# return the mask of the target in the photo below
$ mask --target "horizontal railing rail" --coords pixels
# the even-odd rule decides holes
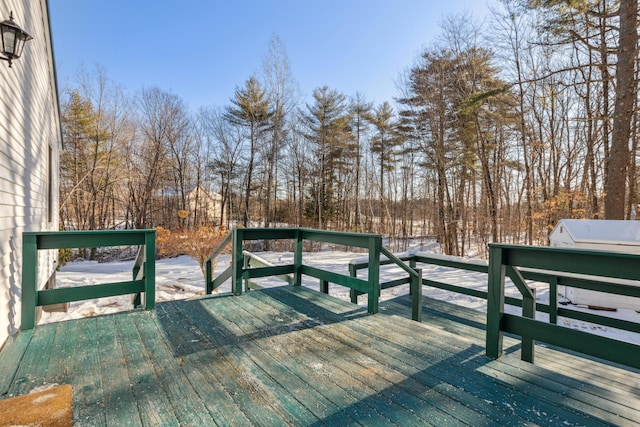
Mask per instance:
[[[25,232],[23,236],[22,306],[21,330],[34,329],[36,322],[36,310],[38,306],[128,294],[135,294],[134,305],[141,305],[140,293],[144,293],[144,308],[153,309],[155,305],[155,230],[112,230]],[[140,245],[133,269],[133,281],[107,283],[96,285],[38,290],[38,250],[74,248],[91,248],[115,246],[131,246]]]

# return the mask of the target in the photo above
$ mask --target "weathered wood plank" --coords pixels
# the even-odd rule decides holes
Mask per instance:
[[[46,371],[56,330],[56,324],[51,324],[47,325],[41,325],[33,331],[33,335],[20,363],[15,375],[14,380],[8,390],[7,397],[18,396],[27,393],[36,387],[41,386],[47,382],[46,377]]]
[[[511,414],[497,409],[487,402],[484,396],[476,396],[449,384],[438,376],[438,372],[426,371],[427,364],[424,353],[419,356],[407,355],[374,337],[353,331],[352,326],[339,323],[319,327],[318,331],[334,339],[340,340],[354,347],[362,355],[376,360],[389,370],[397,372],[407,378],[405,384],[413,388],[415,393],[435,402],[444,402],[443,407],[453,409],[447,406],[446,401],[448,399],[458,402],[460,407],[468,407],[479,414],[476,421],[480,422],[486,416],[503,425],[519,425],[521,422]],[[358,340],[354,340],[354,334],[358,335]],[[434,391],[442,396],[433,395]],[[381,325],[374,329],[379,330]]]
[[[133,426],[143,425],[132,389],[132,383],[126,366],[127,362],[120,342],[117,335],[115,318],[123,314],[100,316],[96,318],[96,335],[99,352],[100,368],[102,373],[103,403],[105,409],[107,425],[116,425],[121,424]]]
[[[622,392],[637,393],[640,388],[640,372],[632,368],[618,366],[612,362],[604,361],[563,349],[558,349],[552,346],[539,345],[536,354],[536,365],[564,373],[561,378],[572,378],[577,381],[594,385],[608,389],[614,388]],[[438,300],[428,299],[423,305],[423,310],[429,318],[427,322],[438,326],[449,332],[482,342],[485,326],[485,314],[479,311]],[[385,301],[383,306],[391,312],[406,317],[406,311],[410,306],[410,300],[404,296],[391,301]],[[505,335],[505,345],[514,348],[519,348],[519,340]],[[630,376],[639,380],[629,382]]]
[[[298,342],[304,342],[304,350],[312,354],[318,362],[328,366],[332,366],[352,376],[375,392],[375,399],[387,399],[402,407],[408,414],[401,415],[404,422],[414,422],[424,424],[443,425],[470,424],[484,424],[489,421],[459,405],[436,392],[433,400],[424,399],[416,394],[417,389],[405,383],[411,383],[410,379],[394,370],[390,370],[380,364],[377,360],[363,355],[358,348],[350,348],[343,340],[331,339],[316,331],[315,327],[297,331],[296,336],[286,335],[277,338],[284,341],[284,348],[291,348]],[[247,299],[260,313],[278,312],[277,308],[269,304],[269,300],[263,300],[258,294],[255,298]],[[461,414],[466,414],[466,421],[457,416]],[[450,405],[451,413],[445,409],[446,405]],[[457,412],[455,417],[451,412]],[[308,322],[317,327],[319,325]],[[413,418],[413,414],[420,418]]]
[[[539,345],[536,354],[536,364],[531,366],[547,368],[552,371],[563,373],[555,379],[571,388],[588,389],[595,387],[592,393],[600,397],[606,398],[614,391],[612,401],[629,400],[634,401],[634,398],[626,396],[626,394],[637,395],[640,391],[640,374],[635,369],[626,367],[619,367],[611,362],[598,360],[594,358],[577,354],[573,352],[548,346]],[[444,301],[429,299],[422,307],[429,316],[428,323],[437,325],[450,332],[475,340],[479,345],[483,345],[484,323],[484,313],[465,307],[458,306]],[[388,307],[392,313],[400,313],[405,306],[405,315],[410,306],[410,299],[404,298],[397,298],[395,302],[386,301],[384,307]],[[505,344],[514,348],[519,347],[519,340],[505,336]],[[504,359],[508,363],[516,358]]]
[[[73,424],[79,426],[83,425],[90,426],[106,425],[106,416],[103,405],[103,387],[98,353],[99,349],[96,333],[96,317],[85,318],[77,322],[75,346],[75,359],[73,375]]]
[[[239,366],[229,360],[228,355],[229,351],[228,346],[234,345],[234,341],[239,338],[238,332],[231,332],[229,328],[230,324],[225,323],[224,319],[204,309],[203,305],[197,304],[190,306],[183,311],[191,321],[192,325],[202,332],[201,337],[212,350],[217,349],[216,354],[210,353],[212,363],[207,366],[213,374],[251,423],[259,425],[278,425],[285,418],[278,413],[277,402],[272,402],[265,398],[265,389],[256,378],[245,373],[246,366]],[[208,300],[202,299],[201,302],[217,300],[215,298]],[[220,307],[226,305],[227,301],[222,301]]]
[[[599,418],[603,416],[606,423],[618,419],[617,415],[611,417],[620,407],[609,405],[602,399],[593,400],[590,395],[583,393],[572,396],[571,391],[556,383],[546,389],[539,386],[546,376],[554,376],[562,375],[540,368],[538,375],[534,376],[523,374],[518,370],[498,361],[482,362],[478,357],[469,368],[473,368],[474,374],[478,372],[500,380],[502,384],[512,387],[517,385],[519,389],[523,389],[522,393],[532,397],[540,408],[547,408],[545,412],[554,414],[559,417],[565,417],[569,422],[576,417],[584,419],[590,418],[591,414],[599,411],[591,410],[591,405],[602,404],[609,409],[603,414],[597,413]],[[399,328],[399,334],[406,334],[411,332],[412,328],[402,322],[393,322],[393,328]],[[455,352],[463,350],[464,344],[457,340],[449,340],[447,346],[453,346],[449,351]],[[400,338],[395,340],[399,343],[410,345],[411,343]],[[443,348],[437,340],[433,342],[431,346]],[[598,419],[592,418],[592,422],[603,422]],[[567,392],[567,394],[558,393],[559,389]],[[590,401],[590,403],[585,403],[579,399]],[[421,344],[414,347],[420,348]],[[526,388],[521,386],[527,384]],[[526,404],[526,400],[521,403]]]
[[[197,329],[197,325],[193,324],[179,308],[185,302],[173,302],[171,303],[161,303],[156,306],[157,310],[158,320],[162,325],[161,329],[166,341],[171,343],[174,349],[174,353],[180,354],[183,362],[181,368],[203,401],[209,412],[218,425],[248,426],[253,425],[223,387],[218,379],[212,372],[211,368],[218,360],[218,352],[208,338]],[[178,341],[173,337],[181,337]]]
[[[274,333],[281,331],[282,329],[269,330],[268,328],[258,329],[253,325],[266,326],[259,319],[227,303],[221,306],[215,307],[215,313],[223,317],[227,323],[234,323],[233,319],[240,319],[234,328],[242,332],[236,335],[241,338],[240,343],[255,342],[266,340]],[[340,407],[351,398],[345,393],[345,389],[322,374],[311,378],[307,374],[301,377],[317,394],[321,394],[332,403],[337,403]],[[353,420],[357,420],[358,416],[372,419],[380,425],[389,425],[389,421],[380,414],[369,409],[368,411],[363,410],[337,413],[332,414],[330,418],[334,424],[353,424]],[[291,370],[300,369],[300,365],[307,366],[314,361],[304,359],[304,353],[296,353],[296,358],[292,360],[289,354],[285,356],[286,361],[278,360],[279,363]],[[288,325],[283,329],[293,333],[300,324],[298,323],[290,326]],[[294,371],[298,376],[300,372]],[[287,411],[286,407],[281,410]],[[241,301],[234,300],[233,303]]]
[[[176,357],[172,353],[164,341],[153,316],[136,316],[135,323],[139,335],[152,364],[156,375],[166,394],[181,425],[212,425],[214,422],[198,395],[194,390],[189,381],[184,375],[179,366],[182,362],[180,356]]]
[[[75,354],[77,322],[61,322],[56,324],[56,334],[53,343],[47,369],[47,380],[53,383],[62,384],[72,384],[73,377],[72,376],[75,372]]]
[[[130,385],[138,405],[140,417],[144,425],[155,425],[178,426],[179,424],[169,400],[153,369],[153,365],[148,356],[142,343],[138,332],[133,323],[138,316],[151,316],[154,312],[131,312],[124,316],[115,316],[118,339],[121,343],[130,380]]]
[[[317,384],[310,384],[303,381],[290,370],[276,360],[272,356],[250,341],[246,341],[242,345],[245,354],[249,357],[265,371],[269,373],[275,381],[278,381],[286,392],[294,396],[313,413],[320,419],[333,425],[348,425],[357,424],[356,420],[340,410],[339,406],[333,403],[316,391]],[[190,327],[179,333],[186,333],[186,342],[199,342],[200,336],[194,333]],[[178,304],[159,304],[159,309],[176,310]],[[237,409],[231,409],[223,411],[227,418],[231,415],[238,413],[243,414]],[[187,302],[179,304],[190,313]],[[227,402],[223,399],[211,397],[215,402]],[[234,420],[229,420],[228,424],[239,425]],[[198,354],[206,354],[211,352],[201,351]],[[180,326],[184,326],[185,322],[180,321]],[[273,322],[279,322],[275,318]],[[171,317],[176,316],[171,313]],[[213,383],[218,384],[217,380]],[[159,311],[159,317],[162,316]]]
[[[424,325],[408,320],[410,301],[408,296],[381,303],[378,315],[368,315],[365,308],[301,287],[286,287],[250,292],[240,297],[213,297],[157,304],[156,312],[132,312],[41,326],[22,338],[24,351],[17,348],[1,355],[0,373],[8,371],[7,390],[26,391],[43,383],[68,382],[74,386],[75,425],[86,425],[314,425],[640,425],[640,375],[634,371],[585,359],[550,348],[539,347],[536,366],[516,359],[520,341],[506,336],[504,341],[512,348],[500,361],[484,356],[484,313],[424,298]],[[4,367],[5,360],[15,360],[16,367]]]
[[[370,317],[363,317],[356,323],[363,323],[371,326],[356,331],[381,339],[400,351],[397,357],[402,357],[404,352],[411,353],[415,351],[416,363],[427,354],[435,352],[445,352],[435,358],[441,360],[439,366],[428,367],[430,375],[437,371],[441,379],[450,384],[467,384],[467,390],[475,393],[479,397],[488,398],[492,393],[496,396],[491,401],[503,402],[506,406],[515,400],[520,408],[527,408],[529,400],[528,396],[525,392],[510,394],[511,388],[496,387],[494,380],[483,375],[479,375],[474,370],[470,373],[465,370],[465,376],[456,376],[457,365],[456,361],[460,359],[460,355],[445,347],[438,347],[442,343],[437,339],[432,341],[419,339],[414,330],[412,334],[411,329],[417,325],[405,319],[397,319],[383,328]],[[544,412],[553,413],[558,419],[578,421],[584,416],[545,400],[537,402]],[[520,416],[533,422],[544,423],[544,418],[533,411],[523,411]],[[476,345],[477,349],[474,354],[470,354],[474,363],[486,363],[490,360],[482,357],[482,347]],[[332,305],[341,305],[342,301],[326,299],[323,303],[327,306]],[[410,325],[407,330],[390,333],[400,324]],[[353,339],[357,341],[361,335],[350,331],[344,331],[352,334]],[[471,382],[471,386],[479,388],[474,392],[469,386],[468,376],[475,380]],[[455,337],[447,337],[447,344],[455,341]],[[305,312],[309,313],[315,308],[311,307],[305,307]],[[598,422],[594,417],[593,420],[594,424]],[[430,335],[425,334],[425,339]],[[309,292],[307,289],[301,292]],[[316,309],[322,313],[322,309]],[[468,341],[465,346],[469,347]],[[343,328],[342,324],[337,326]]]
[[[295,369],[301,375],[318,384],[320,391],[333,386],[342,388],[346,399],[353,399],[354,409],[359,413],[371,413],[372,422],[380,423],[401,422],[405,425],[426,424],[418,419],[409,411],[382,395],[378,395],[375,389],[360,377],[350,374],[355,366],[350,366],[345,370],[339,368],[336,363],[339,359],[332,361],[327,360],[322,354],[331,351],[326,347],[319,345],[312,349],[309,345],[309,341],[301,337],[305,328],[298,330],[292,330],[286,334],[271,334],[269,330],[264,330],[265,338],[252,340],[265,351],[279,353],[281,363],[294,362],[288,365],[290,369]],[[235,313],[239,313],[241,317],[251,321],[258,328],[269,325],[262,322],[260,318],[261,312],[246,304],[256,297],[251,295],[241,300],[234,300],[235,307],[228,307]],[[245,333],[259,335],[261,330],[248,327]],[[317,325],[308,324],[307,328]],[[311,380],[314,373],[316,380]]]
[[[30,330],[21,331],[17,334],[9,338],[9,339],[2,350],[2,363],[0,363],[0,400],[5,398],[18,370],[18,369],[31,340],[33,333],[33,329],[28,329]]]

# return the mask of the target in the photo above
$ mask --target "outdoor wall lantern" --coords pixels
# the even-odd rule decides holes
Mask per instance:
[[[0,59],[8,61],[10,69],[13,60],[19,58],[23,51],[26,42],[34,38],[17,25],[13,19],[13,14],[11,11],[9,20],[0,21],[0,32],[2,44],[2,54],[4,57],[0,56]]]

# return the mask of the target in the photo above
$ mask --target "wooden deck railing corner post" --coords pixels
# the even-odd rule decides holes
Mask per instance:
[[[207,259],[205,263],[205,293],[208,295],[212,294],[213,290],[213,274],[212,261],[211,259]]]
[[[378,235],[369,237],[369,259],[368,282],[369,287],[368,298],[368,313],[373,314],[377,313],[378,309],[380,293],[380,260],[382,244],[382,237]]]
[[[235,295],[242,295],[243,265],[244,260],[243,249],[243,230],[235,227],[232,231],[233,235],[232,240],[232,293]]]
[[[294,265],[294,286],[302,286],[302,263],[303,241],[303,231],[301,228],[297,228],[295,231]]]
[[[553,275],[549,277],[549,322],[553,324],[557,324],[558,316],[558,275]]]
[[[37,235],[23,232],[23,237],[22,260],[23,264],[22,273],[22,299],[21,330],[33,329],[36,323],[37,291],[38,262],[37,251]]]
[[[409,260],[409,265],[412,269],[417,271],[416,267],[417,265],[416,258],[415,254],[411,254]],[[412,296],[413,288],[413,286],[410,286],[410,296]],[[420,279],[420,284],[422,284],[422,279]],[[422,296],[422,291],[420,291],[421,293]]]
[[[242,264],[243,272],[249,269],[250,267],[250,260],[251,262],[250,256],[248,256],[243,252],[243,262]],[[244,287],[244,291],[247,292],[250,290],[250,281],[249,277],[245,277],[243,281]]]
[[[486,355],[495,359],[501,357],[503,350],[503,332],[501,329],[501,321],[504,310],[504,293],[505,269],[504,259],[506,256],[506,249],[490,244],[489,245],[488,293],[487,298],[486,346]]]
[[[353,262],[349,262],[349,271],[350,277],[357,278],[357,270],[356,266]],[[350,298],[351,303],[356,304],[358,303],[357,298],[358,298],[358,294],[356,290],[351,288],[349,292]]]
[[[155,307],[155,251],[156,233],[154,229],[145,231],[145,260],[144,264],[145,296],[145,310],[153,310]]]
[[[412,320],[422,322],[422,269],[415,268],[415,261],[412,268],[416,271],[417,275],[411,277],[410,292],[412,304]]]

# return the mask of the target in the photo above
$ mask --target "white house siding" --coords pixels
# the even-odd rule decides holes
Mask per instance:
[[[58,225],[58,158],[62,140],[60,129],[59,114],[47,4],[47,0],[4,0],[0,7],[0,20],[8,19],[9,12],[13,11],[14,21],[34,37],[27,43],[22,57],[14,61],[12,68],[8,68],[6,61],[0,61],[0,347],[10,335],[16,333],[20,326],[21,309],[22,233],[26,231],[56,230]],[[43,286],[55,268],[56,252],[48,251],[39,256],[39,287]]]

